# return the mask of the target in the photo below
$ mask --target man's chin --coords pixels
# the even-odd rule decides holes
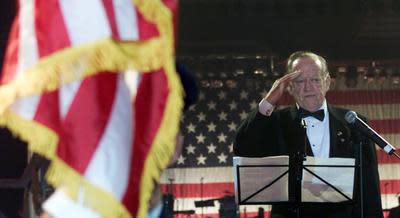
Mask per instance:
[[[302,108],[311,112],[317,111],[322,105],[322,102],[321,104],[317,102],[308,102],[310,103],[305,102],[305,103],[301,105],[303,105]]]

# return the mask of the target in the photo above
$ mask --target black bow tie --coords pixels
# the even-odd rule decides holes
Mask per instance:
[[[305,118],[311,116],[321,121],[323,121],[325,114],[324,115],[324,110],[322,109],[319,110],[314,112],[310,112],[302,108],[299,108],[299,114],[300,118]]]

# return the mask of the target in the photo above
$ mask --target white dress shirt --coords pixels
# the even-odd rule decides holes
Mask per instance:
[[[307,136],[314,155],[315,157],[328,158],[330,149],[330,142],[329,119],[329,115],[326,101],[325,99],[320,109],[323,109],[325,114],[323,122],[313,117],[306,117],[305,120],[307,124]],[[274,110],[274,106],[264,99],[259,103],[259,112],[266,116],[270,116]]]

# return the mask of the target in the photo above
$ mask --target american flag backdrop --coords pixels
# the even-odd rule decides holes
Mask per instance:
[[[233,154],[233,145],[236,129],[251,110],[257,108],[259,102],[272,84],[271,80],[251,76],[216,78],[211,75],[198,79],[200,92],[198,102],[187,111],[181,122],[185,138],[184,147],[177,163],[166,171],[162,178],[162,188],[165,193],[171,193],[174,197],[174,211],[180,211],[174,217],[229,217],[230,210],[235,210],[233,195],[234,195],[232,160]],[[345,84],[345,78],[337,77],[327,95],[328,103],[351,109],[368,117],[371,125],[374,129],[395,146],[400,147],[400,86],[396,85],[389,79],[379,83],[366,81],[360,76],[356,87],[348,88]],[[382,197],[382,204],[385,209],[397,206],[397,197],[400,192],[400,161],[389,156],[377,147]],[[256,217],[260,206],[256,205],[248,206],[239,207],[240,217]],[[293,103],[292,97],[286,95],[280,102],[281,108]],[[266,218],[269,213],[269,206],[263,206]]]

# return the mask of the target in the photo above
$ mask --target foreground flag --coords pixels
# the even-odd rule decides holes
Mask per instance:
[[[30,150],[48,158],[51,162],[46,178],[54,187],[61,187],[63,193],[84,208],[89,208],[101,217],[144,217],[148,209],[148,204],[155,182],[159,180],[161,171],[166,167],[173,152],[182,108],[182,87],[175,71],[173,18],[176,5],[175,0],[149,0],[145,1],[115,0],[20,0],[19,11],[12,27],[2,75],[2,85],[0,89],[0,124],[7,127],[28,144]]]

